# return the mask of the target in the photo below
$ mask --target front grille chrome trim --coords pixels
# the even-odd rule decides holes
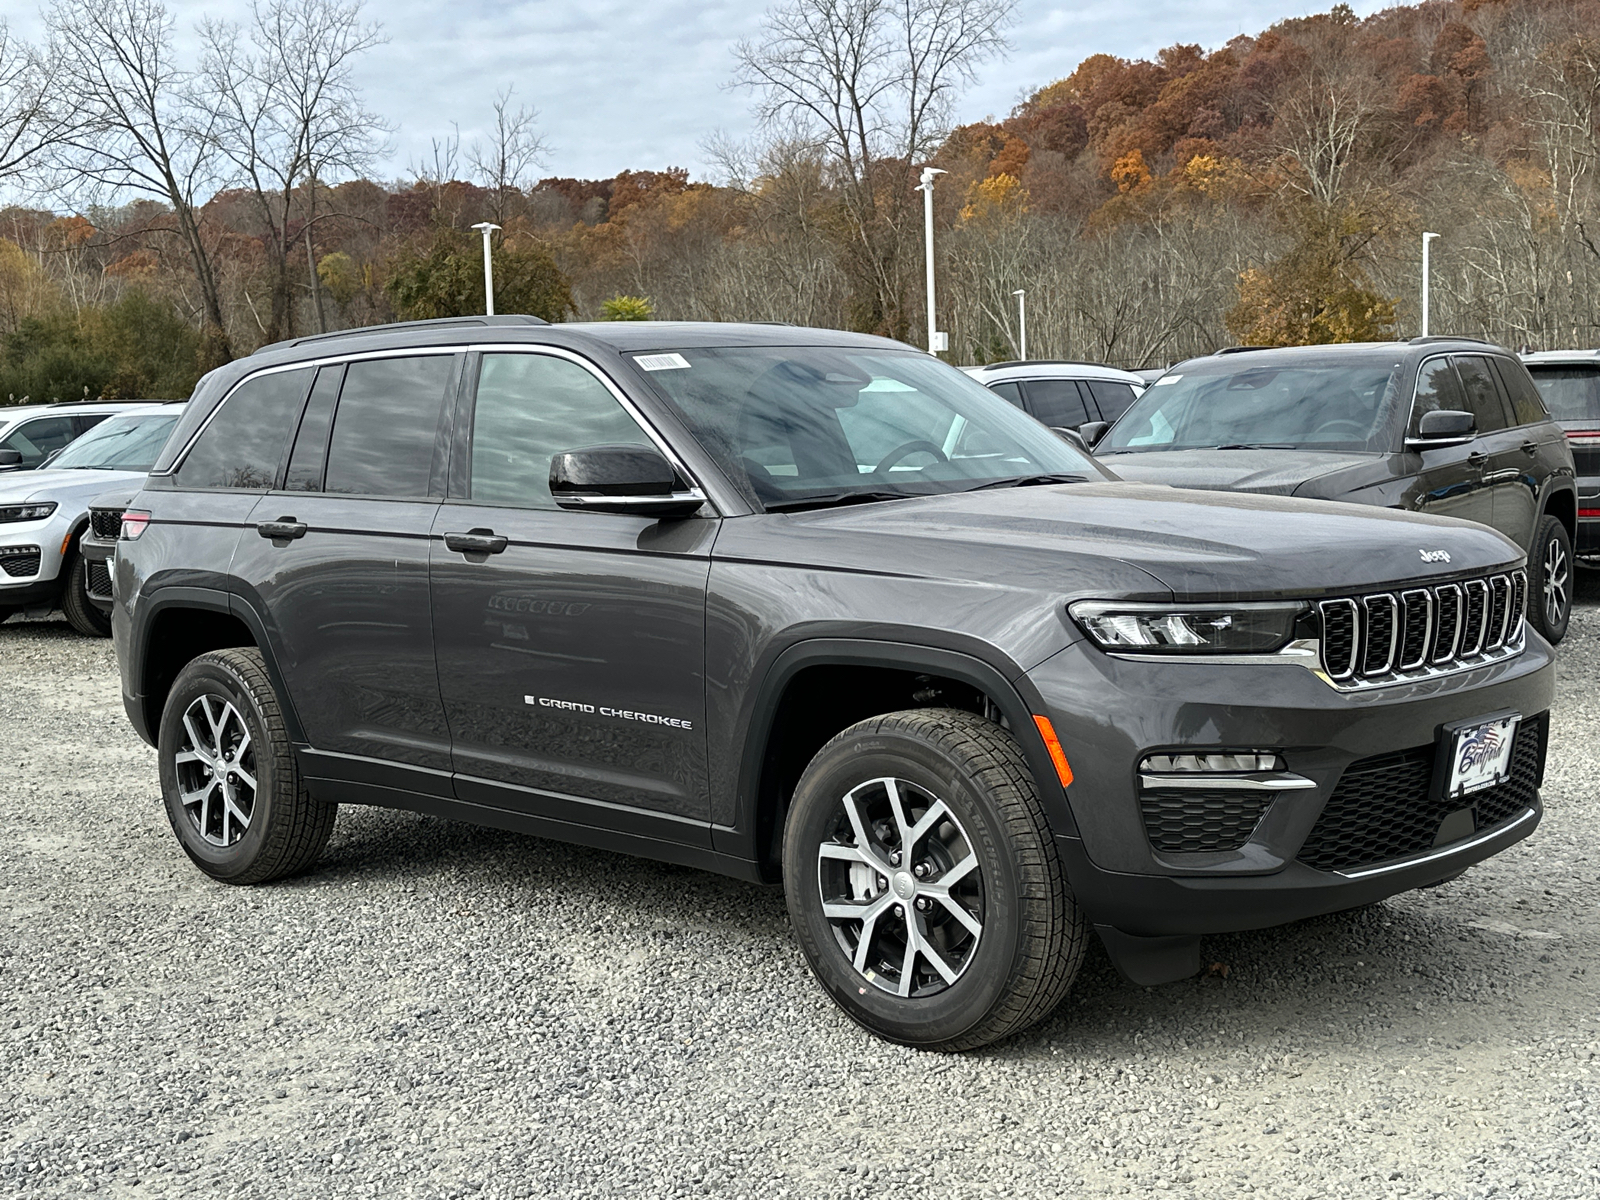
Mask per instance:
[[[1366,652],[1361,658],[1361,674],[1368,678],[1388,674],[1394,666],[1399,644],[1400,620],[1401,609],[1397,598],[1391,593],[1381,593],[1363,598],[1362,607],[1365,618],[1364,625]],[[1387,636],[1383,631],[1384,613],[1387,621]],[[1374,650],[1383,657],[1375,657]]]
[[[1437,603],[1436,608],[1436,630],[1442,632],[1445,622],[1445,614],[1447,606],[1450,612],[1450,631],[1448,648],[1442,649],[1435,643],[1430,661],[1436,665],[1449,662],[1458,656],[1465,616],[1465,603],[1464,592],[1459,584],[1449,583],[1436,588]]]
[[[1364,869],[1350,869],[1332,872],[1344,878],[1352,880],[1387,874],[1408,869],[1470,850],[1482,844],[1496,839],[1519,827],[1537,815],[1534,809],[1529,808],[1519,817],[1480,833],[1474,837],[1446,845],[1422,854],[1395,860]]]
[[[1433,593],[1425,589],[1412,589],[1401,593],[1400,600],[1404,623],[1405,637],[1402,641],[1398,666],[1401,671],[1413,670],[1423,666],[1431,654],[1435,625],[1435,599]],[[1420,651],[1413,657],[1407,657],[1404,646],[1410,638],[1414,604],[1421,604],[1423,631],[1418,643]]]

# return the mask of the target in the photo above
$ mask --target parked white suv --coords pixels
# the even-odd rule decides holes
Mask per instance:
[[[65,447],[109,417],[125,412],[146,408],[160,401],[128,400],[124,401],[71,401],[47,404],[29,404],[0,407],[0,472],[38,469],[52,453]]]
[[[147,404],[107,419],[58,453],[47,468],[15,473],[0,480],[0,621],[19,611],[47,612],[59,606],[76,631],[89,636],[109,636],[109,619],[89,602],[85,587],[86,566],[77,546],[87,526],[90,501],[121,482],[143,480],[184,410],[180,402],[162,405]]]
[[[973,378],[1051,428],[1078,432],[1086,425],[1098,422],[1112,423],[1148,386],[1141,375],[1100,364],[1063,361],[1014,361],[963,369]]]

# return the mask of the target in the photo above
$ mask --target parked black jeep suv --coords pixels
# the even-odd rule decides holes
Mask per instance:
[[[171,827],[200,869],[231,883],[262,883],[313,863],[343,802],[395,806],[709,868],[752,880],[783,880],[799,941],[819,979],[845,1012],[882,1036],[927,1047],[975,1047],[1029,1025],[1066,993],[1093,928],[1131,979],[1160,983],[1197,970],[1199,937],[1349,908],[1452,878],[1535,828],[1554,667],[1548,644],[1525,628],[1523,551],[1497,531],[1462,521],[1336,504],[1127,484],[971,379],[918,351],[874,337],[772,326],[629,324],[556,326],[507,316],[375,329],[275,346],[207,375],[143,490],[122,515],[112,614],[128,715],[158,753]]]
[[[1183,362],[1162,375],[1095,445],[1095,451],[1120,477],[1151,482],[1349,501],[1466,518],[1497,528],[1529,551],[1532,624],[1554,645],[1568,628],[1573,590],[1570,565],[1579,525],[1574,455],[1560,424],[1552,419],[1526,367],[1510,352],[1469,338],[1431,337],[1402,342],[1239,350]]]

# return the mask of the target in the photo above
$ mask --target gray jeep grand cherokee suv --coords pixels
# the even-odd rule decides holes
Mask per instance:
[[[316,860],[341,802],[396,806],[784,884],[799,943],[823,987],[858,1023],[891,1040],[948,1049],[978,1046],[1028,1026],[1063,998],[1093,930],[1128,977],[1152,984],[1195,972],[1201,935],[1273,925],[1439,883],[1527,836],[1537,823],[1553,671],[1550,647],[1524,624],[1524,551],[1497,531],[1462,521],[1331,503],[1126,484],[979,384],[919,351],[878,338],[786,327],[647,323],[555,326],[506,316],[374,329],[274,346],[208,375],[123,523],[115,562],[113,622],[128,715],[158,755],[165,806],[180,845],[205,873],[240,885],[279,878]]]

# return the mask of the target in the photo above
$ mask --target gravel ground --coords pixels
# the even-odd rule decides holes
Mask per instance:
[[[1111,1195],[1323,1197],[1594,1196],[1600,1193],[1600,870],[1591,849],[1599,841],[1600,579],[1590,575],[1564,652],[1543,826],[1533,838],[1449,885],[1367,910],[1205,943],[1215,974],[1158,989],[1122,984],[1096,948],[1068,1001],[1040,1027],[991,1051],[952,1058],[885,1046],[853,1028],[808,980],[778,893],[692,871],[401,813],[346,808],[320,868],[288,883],[244,891],[209,882],[182,857],[160,809],[153,756],[122,717],[110,644],[76,638],[62,622],[9,623],[0,632],[0,921],[0,1195],[329,1197]]]

